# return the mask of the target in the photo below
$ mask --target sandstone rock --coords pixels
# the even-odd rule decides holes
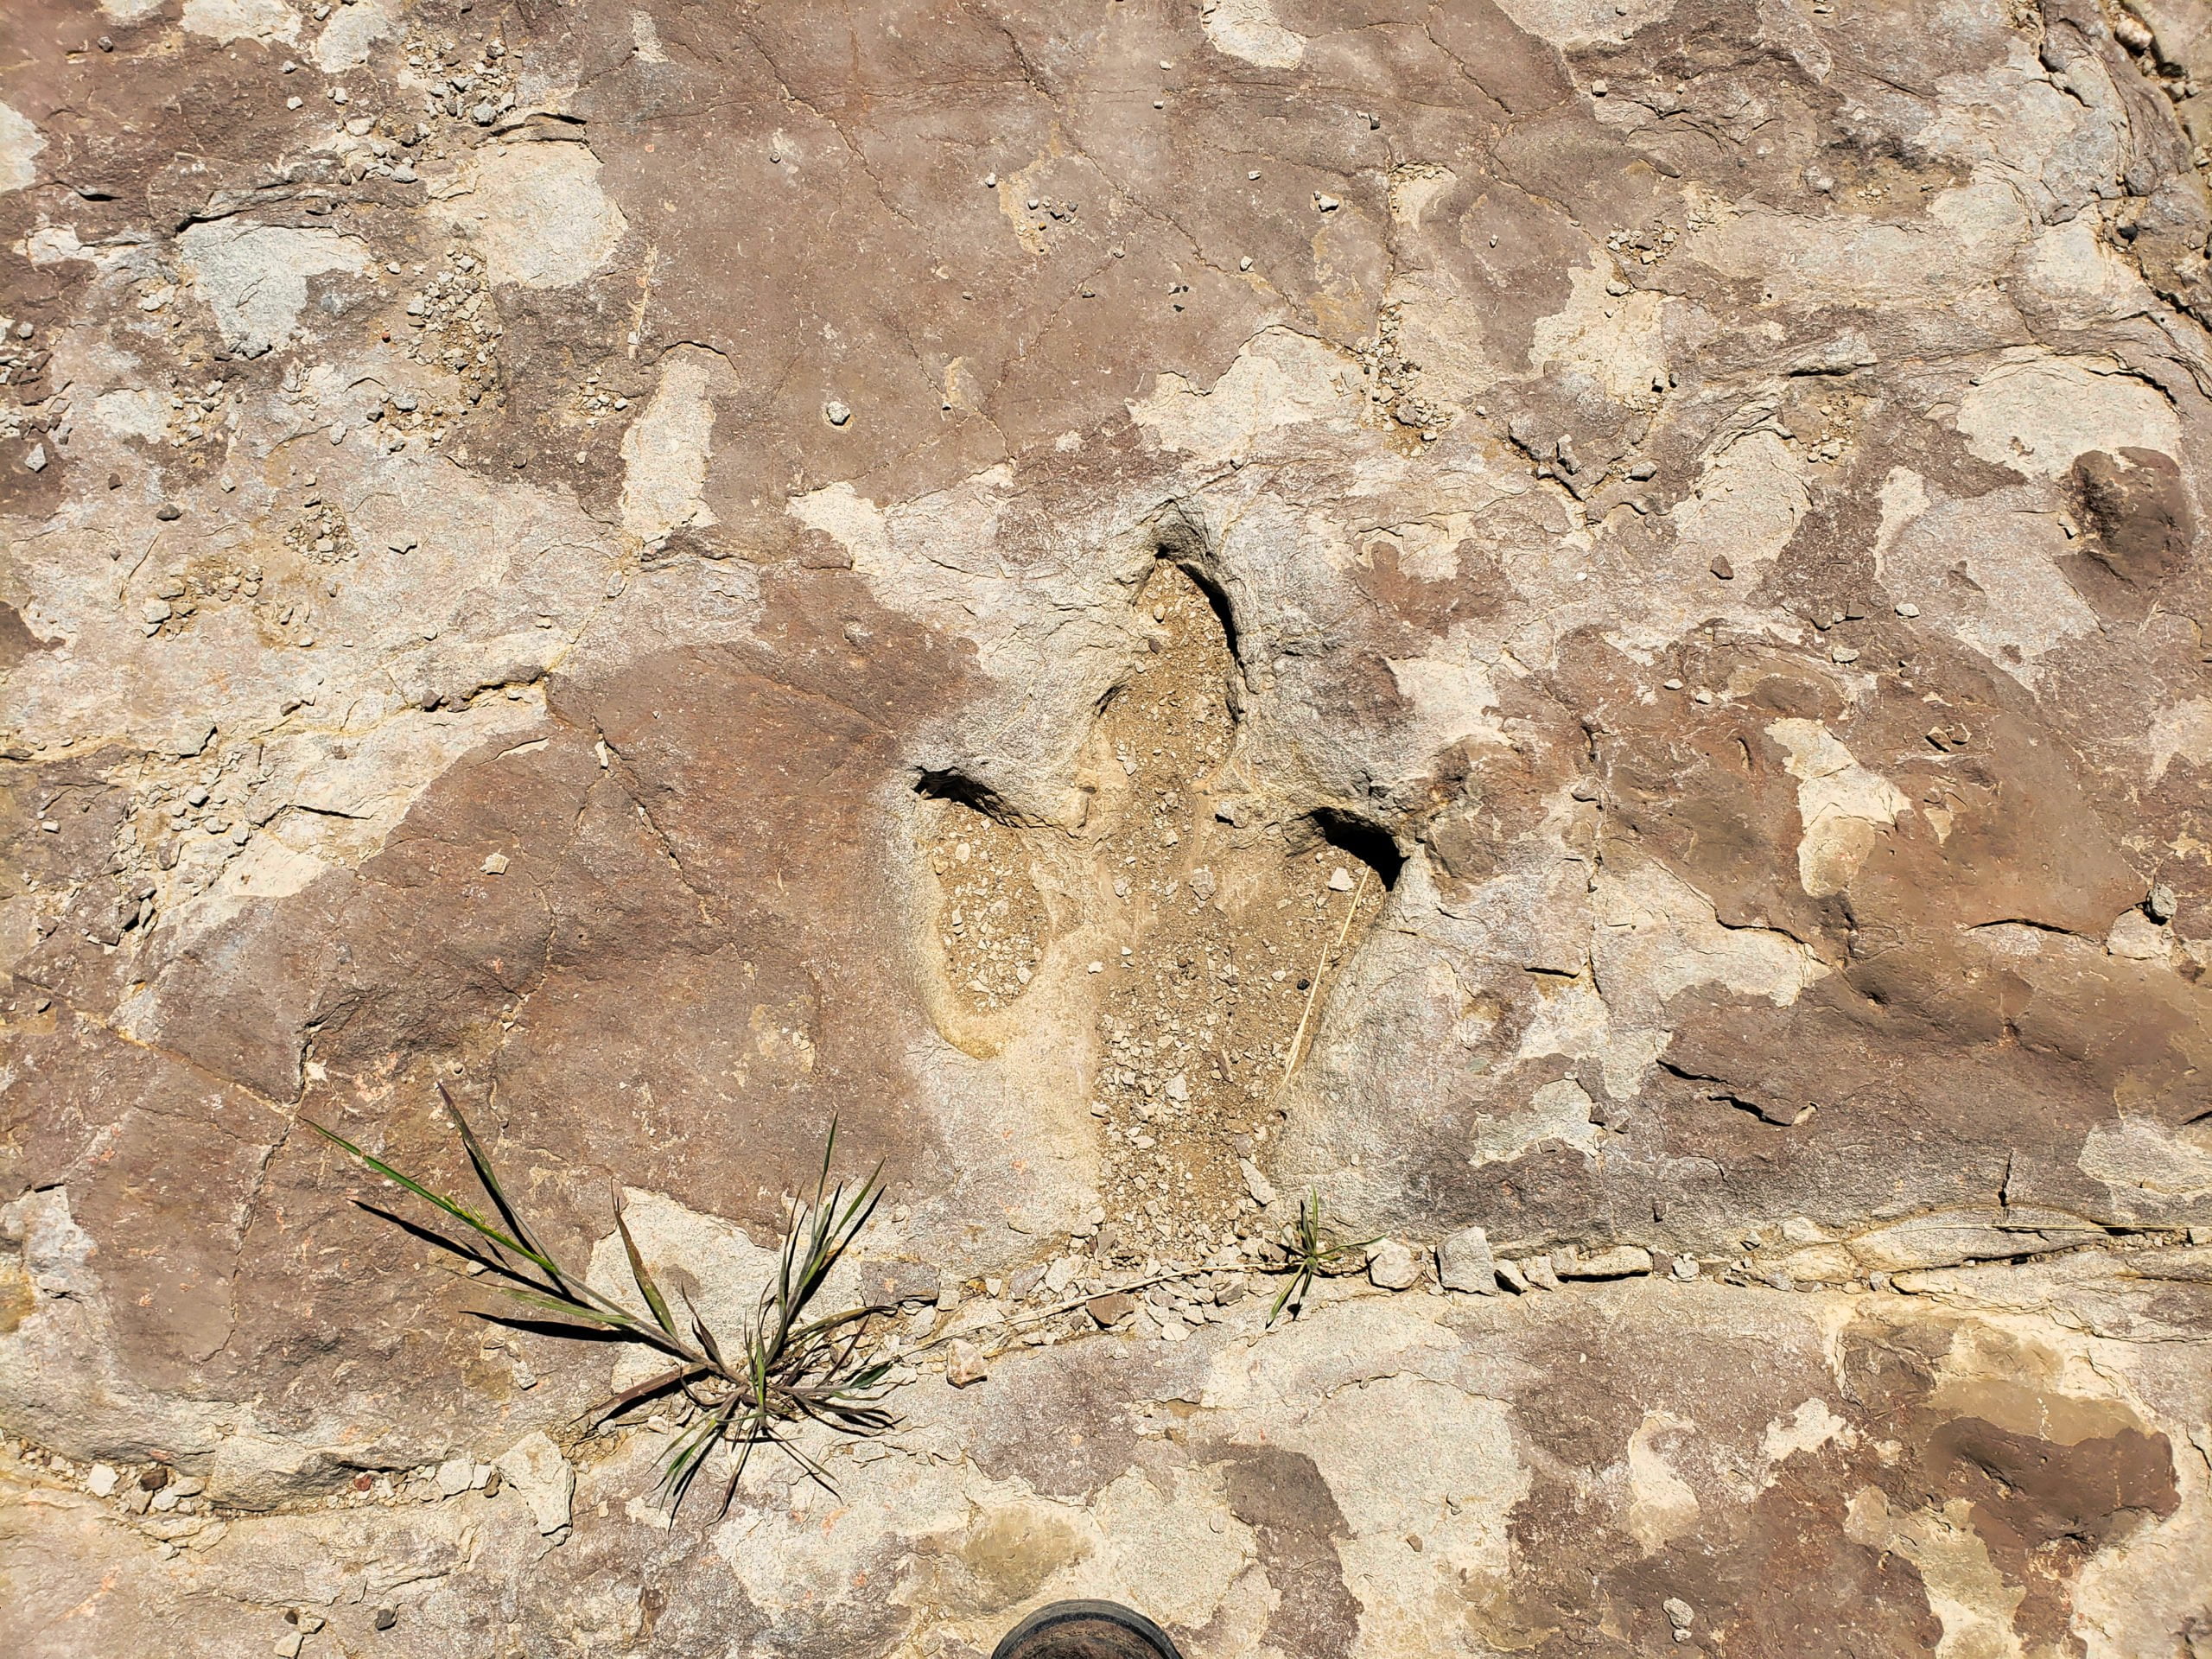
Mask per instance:
[[[2106,938],[2106,948],[2113,956],[2125,959],[2146,962],[2167,960],[2172,954],[2174,947],[2171,933],[2140,909],[2126,911],[2113,925]]]
[[[1126,1293],[1116,1292],[1094,1297],[1085,1305],[1089,1315],[1100,1329],[1113,1327],[1137,1310],[1136,1298]]]
[[[1370,1281],[1380,1287],[1402,1291],[1416,1285],[1422,1276],[1422,1261],[1411,1248],[1396,1240],[1382,1240],[1367,1249],[1366,1265]]]
[[[1854,8],[1557,0],[1346,12],[1249,0],[1168,8],[828,9],[527,8],[115,0],[14,10],[0,144],[10,295],[0,342],[1,750],[0,1539],[32,1569],[0,1645],[68,1658],[251,1649],[311,1597],[343,1647],[389,1605],[412,1652],[988,1653],[1010,1609],[1090,1576],[1226,1652],[1425,1653],[1440,1607],[1478,1609],[1469,1643],[1666,1644],[1663,1596],[1872,1655],[1975,1643],[2164,1655],[2195,1628],[2205,1378],[2206,1046],[2207,562],[2212,25],[2177,0]],[[652,1270],[723,1334],[742,1329],[836,1121],[836,1179],[882,1165],[890,1192],[820,1306],[886,1305],[866,1329],[905,1378],[957,1337],[1004,1348],[989,1388],[901,1384],[893,1455],[830,1459],[849,1505],[817,1504],[764,1449],[726,1525],[658,1515],[653,1432],[576,1440],[574,1545],[446,1465],[564,1425],[654,1359],[474,1324],[489,1298],[360,1205],[412,1205],[301,1128],[310,1118],[477,1204],[436,1081],[591,1283],[641,1309],[606,1201],[618,1188]],[[1568,1292],[1474,1304],[1348,1286],[1269,1329],[1211,1265],[1270,1266],[1308,1190],[1334,1237],[1516,1239],[1495,1286]],[[1654,1258],[1599,1290],[1532,1243],[1630,1236]],[[1204,1274],[1136,1307],[1038,1316],[1052,1303],[1185,1267]],[[1446,1242],[1438,1277],[1486,1288],[1477,1253]]]
[[[1640,1246],[1618,1245],[1586,1255],[1576,1254],[1555,1254],[1553,1258],[1560,1277],[1592,1280],[1612,1279],[1650,1274],[1653,1263],[1650,1253]]]
[[[965,1339],[955,1339],[947,1347],[945,1374],[947,1382],[955,1389],[964,1389],[985,1381],[989,1374],[987,1362],[980,1348]]]
[[[1445,1236],[1438,1247],[1439,1279],[1444,1288],[1485,1295],[1499,1294],[1498,1272],[1484,1229],[1471,1226]]]
[[[569,1525],[571,1504],[575,1484],[575,1471],[550,1437],[541,1431],[531,1432],[495,1459],[505,1484],[515,1488],[528,1506],[542,1535],[557,1535]]]
[[[1238,1160],[1238,1166],[1247,1192],[1254,1203],[1264,1208],[1275,1202],[1276,1190],[1252,1159],[1245,1157]]]
[[[938,1301],[942,1293],[939,1269],[929,1264],[893,1260],[861,1260],[858,1264],[859,1299],[871,1305],[889,1306],[906,1304]]]

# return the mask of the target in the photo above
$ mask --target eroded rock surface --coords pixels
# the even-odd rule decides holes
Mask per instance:
[[[0,1639],[10,1653],[977,1655],[1045,1599],[1113,1594],[1151,1611],[1196,1658],[1526,1654],[2212,1655],[2211,690],[2205,645],[2212,18],[2183,1],[1493,0],[843,7],[16,0],[0,105]],[[484,1299],[355,1202],[379,1192],[300,1120],[459,1182],[436,1082],[467,1103],[556,1246],[618,1286],[617,1188],[651,1260],[720,1321],[741,1320],[829,1126],[892,1187],[850,1276],[901,1364],[896,1433],[833,1448],[834,1498],[765,1456],[724,1518],[651,1500],[668,1421],[587,1438],[573,1420],[629,1363],[469,1316]],[[1350,1250],[1272,1327],[1281,1230],[1311,1193]]]

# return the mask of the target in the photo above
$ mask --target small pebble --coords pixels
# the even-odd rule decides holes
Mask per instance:
[[[949,1345],[945,1373],[948,1382],[955,1388],[966,1388],[984,1382],[988,1375],[987,1363],[981,1350],[973,1344],[963,1339],[956,1339]]]

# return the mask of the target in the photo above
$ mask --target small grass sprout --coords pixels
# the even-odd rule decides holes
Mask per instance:
[[[616,1197],[613,1210],[633,1281],[651,1317],[643,1319],[554,1257],[507,1196],[477,1135],[441,1082],[438,1090],[496,1217],[488,1217],[424,1185],[314,1120],[302,1120],[370,1170],[404,1188],[469,1230],[459,1236],[411,1223],[370,1205],[363,1206],[470,1262],[497,1290],[550,1319],[560,1335],[634,1342],[658,1351],[668,1363],[655,1375],[609,1395],[579,1421],[594,1430],[633,1408],[665,1401],[686,1419],[664,1460],[662,1487],[670,1512],[677,1510],[718,1444],[734,1446],[720,1504],[726,1513],[753,1447],[774,1445],[826,1489],[835,1491],[824,1469],[791,1439],[791,1428],[810,1421],[854,1436],[879,1433],[896,1422],[880,1403],[893,1366],[866,1351],[866,1321],[886,1309],[868,1305],[814,1319],[807,1313],[840,1260],[869,1221],[880,1197],[880,1166],[856,1186],[829,1180],[837,1129],[831,1124],[813,1199],[791,1205],[777,1254],[776,1268],[753,1315],[732,1342],[717,1338],[681,1289],[682,1319],[646,1266]]]
[[[1297,1220],[1287,1232],[1286,1245],[1289,1258],[1287,1268],[1291,1279],[1274,1301],[1266,1322],[1269,1326],[1289,1307],[1294,1319],[1302,1311],[1305,1299],[1316,1275],[1328,1270],[1339,1257],[1363,1250],[1376,1241],[1331,1242],[1324,1230],[1322,1204],[1317,1191],[1310,1188],[1301,1199]]]

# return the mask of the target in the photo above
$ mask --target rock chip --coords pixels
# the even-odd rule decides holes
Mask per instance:
[[[1135,1311],[1137,1305],[1135,1297],[1125,1292],[1113,1292],[1093,1297],[1085,1306],[1089,1315],[1101,1329],[1109,1328],[1118,1324]]]
[[[556,1445],[542,1431],[534,1431],[500,1455],[495,1463],[505,1484],[515,1488],[531,1509],[541,1533],[550,1536],[569,1526],[575,1473]]]
[[[938,1300],[943,1292],[939,1269],[925,1263],[879,1259],[862,1261],[859,1265],[861,1300],[878,1306]],[[954,1289],[954,1301],[957,1300],[957,1285]]]
[[[2108,953],[2122,959],[2150,962],[2167,960],[2172,951],[2172,936],[2169,931],[2139,908],[2124,912],[2110,928],[2105,943]]]
[[[949,1344],[945,1369],[946,1380],[954,1388],[963,1389],[982,1382],[988,1376],[988,1363],[980,1348],[965,1339],[956,1339]]]
[[[1247,1192],[1254,1203],[1264,1209],[1275,1202],[1276,1189],[1250,1157],[1243,1157],[1238,1160],[1239,1167]]]
[[[1419,1283],[1422,1275],[1421,1260],[1409,1246],[1395,1240],[1382,1240],[1367,1249],[1367,1265],[1370,1280],[1378,1287],[1393,1290],[1407,1290]]]
[[[1447,1289],[1485,1295],[1499,1294],[1498,1273],[1484,1228],[1471,1226],[1447,1236],[1438,1246],[1440,1282]]]
[[[1652,1271],[1652,1257],[1646,1249],[1631,1245],[1618,1245],[1586,1256],[1569,1252],[1555,1253],[1552,1262],[1560,1277],[1570,1279],[1604,1280],[1648,1274]]]

